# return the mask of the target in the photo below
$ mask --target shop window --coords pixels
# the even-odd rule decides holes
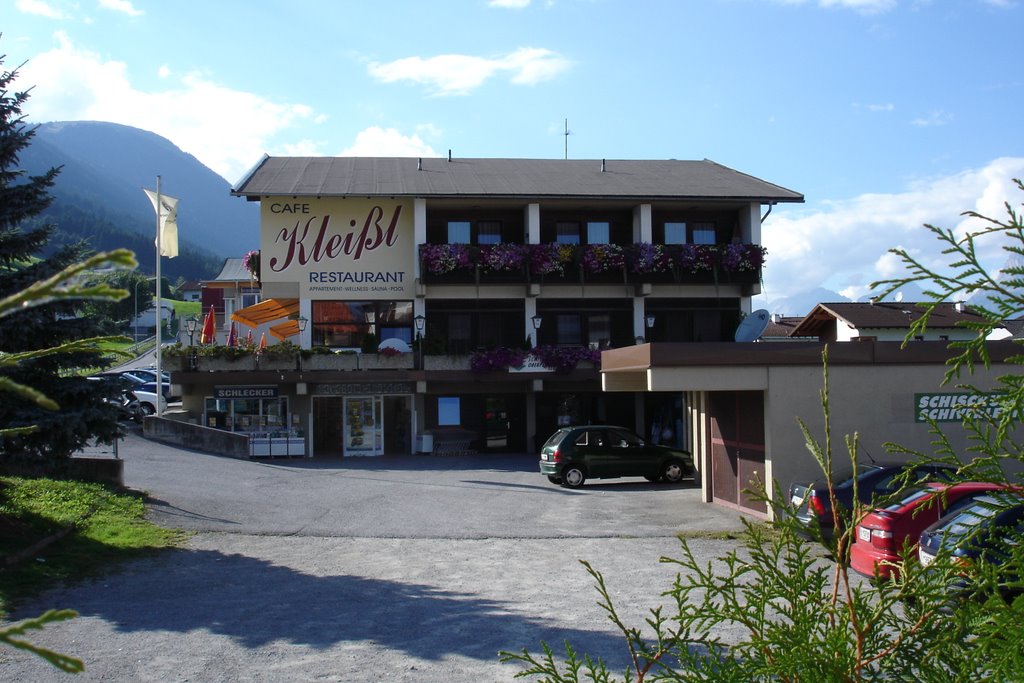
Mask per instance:
[[[556,225],[556,242],[560,244],[580,244],[580,224],[577,222],[558,222]]]
[[[228,399],[206,398],[205,403],[206,426],[229,431],[246,432],[279,431],[290,428],[287,396],[262,399]]]
[[[664,244],[684,244],[687,242],[686,235],[687,224],[684,222],[666,222],[664,226],[665,233]]]
[[[438,399],[438,426],[461,426],[461,414],[460,397],[439,396]]]
[[[587,244],[609,244],[610,240],[610,223],[606,222],[587,222]]]
[[[358,302],[326,301],[313,301],[311,306],[312,322],[312,342],[314,346],[325,346],[335,348],[360,348],[367,335],[374,334],[379,342],[389,338],[398,338],[410,343],[413,336],[413,304],[407,301],[393,302],[384,301]]]
[[[692,227],[692,242],[695,244],[715,244],[717,239],[715,223],[703,222],[701,223],[694,223]]]
[[[447,240],[449,244],[467,244],[471,242],[471,223],[467,221],[449,221],[447,225],[448,231]]]

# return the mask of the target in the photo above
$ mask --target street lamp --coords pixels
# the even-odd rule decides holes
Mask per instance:
[[[425,326],[425,318],[422,314],[414,317],[414,323],[416,331],[416,337],[419,354],[419,369],[423,370],[423,333]]]
[[[302,355],[301,351],[302,341],[301,334],[305,331],[308,321],[305,317],[301,316],[296,321],[300,336],[300,352],[296,354],[296,371],[302,372]]]
[[[197,364],[196,349],[194,345],[194,336],[198,323],[198,317],[194,315],[186,319],[185,323],[187,331],[189,335],[189,367],[190,371],[195,371],[197,368]]]
[[[186,319],[185,323],[187,331],[189,335],[189,347],[193,346],[194,340],[194,334],[196,330],[198,323],[198,317],[194,315]]]
[[[535,331],[534,338],[534,345],[535,347],[539,345],[539,330],[541,326],[543,320],[541,315],[538,314],[531,317],[531,321],[533,325]]]

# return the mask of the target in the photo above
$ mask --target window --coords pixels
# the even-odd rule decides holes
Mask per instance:
[[[467,221],[448,221],[448,244],[467,244],[471,242],[471,223]]]
[[[497,221],[479,221],[477,224],[477,244],[483,245],[488,244],[498,244],[502,242],[501,229],[501,223]]]
[[[705,223],[694,223],[692,227],[692,242],[695,244],[715,244],[717,240],[716,237],[715,223],[703,222]]]
[[[368,334],[375,334],[378,342],[391,338],[398,338],[411,343],[413,331],[413,304],[408,301],[390,302],[386,301],[353,302],[337,301],[313,301],[311,306],[312,328],[312,345],[317,346],[359,348]]]
[[[452,313],[447,316],[447,328],[448,352],[455,354],[462,354],[466,353],[470,350],[472,342],[472,325],[470,313]]]
[[[580,244],[580,227],[579,223],[573,222],[558,222],[556,225],[556,242],[562,244]]]
[[[558,314],[556,317],[556,327],[557,343],[567,345],[577,344],[582,344],[581,318],[579,314]]]
[[[587,244],[608,244],[610,241],[610,224],[607,222],[587,222]]]
[[[590,315],[588,319],[588,341],[592,347],[595,343],[598,348],[611,337],[611,316],[608,314],[601,314],[597,315]]]
[[[241,306],[244,308],[254,305],[260,302],[260,294],[258,290],[243,290],[241,296]]]
[[[457,426],[461,425],[461,416],[460,397],[452,397],[440,396],[438,399],[438,426]]]
[[[686,237],[686,230],[687,224],[684,222],[667,222],[664,226],[665,231],[664,244],[684,244],[687,242]]]

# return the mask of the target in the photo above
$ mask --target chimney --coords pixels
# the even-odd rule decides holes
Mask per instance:
[[[601,166],[601,171],[602,173],[605,172],[606,168],[606,163],[605,159],[602,159]]]
[[[954,308],[957,313],[963,313],[965,309],[965,305],[963,301],[956,301],[954,304]]]
[[[420,171],[422,170],[422,158],[418,158],[417,166],[417,170]]]

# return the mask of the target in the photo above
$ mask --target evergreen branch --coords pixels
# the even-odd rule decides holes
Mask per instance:
[[[0,318],[15,311],[38,306],[58,300],[77,300],[86,299],[119,300],[130,295],[127,290],[115,288],[103,283],[88,285],[78,283],[84,276],[101,267],[113,267],[123,269],[134,269],[138,265],[131,251],[124,249],[117,249],[112,251],[99,253],[81,262],[70,265],[51,277],[33,284],[19,292],[0,300]]]
[[[50,610],[37,617],[0,629],[0,641],[18,649],[30,652],[44,659],[54,666],[68,673],[79,673],[84,671],[84,663],[79,659],[61,654],[15,637],[25,635],[28,630],[41,630],[45,625],[78,617],[77,611],[66,610]]]

